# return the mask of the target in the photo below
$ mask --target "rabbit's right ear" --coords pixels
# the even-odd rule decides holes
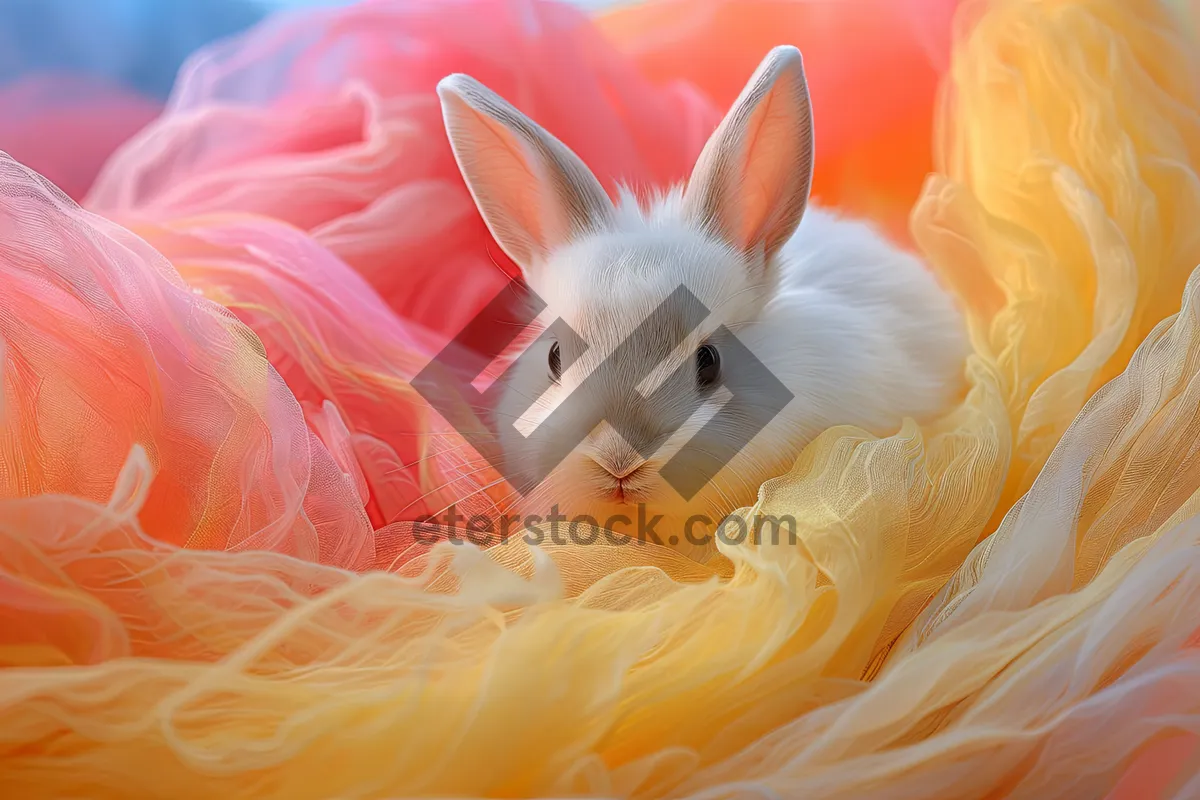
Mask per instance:
[[[481,83],[468,76],[457,73],[442,80],[437,87],[449,140],[461,173],[488,228],[504,250],[527,274],[554,249],[582,234],[604,228],[614,213],[613,204],[595,176],[570,149]]]
[[[801,54],[794,46],[780,46],[770,51],[703,149],[685,191],[685,205],[692,216],[741,251],[760,253],[768,259],[794,234],[808,203],[813,167],[813,123],[808,90]]]

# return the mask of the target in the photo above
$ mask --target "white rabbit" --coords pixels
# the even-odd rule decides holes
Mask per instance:
[[[568,148],[483,85],[465,75],[448,76],[437,87],[452,148],[473,198],[497,242],[522,269],[529,286],[547,305],[543,321],[564,320],[582,340],[541,341],[537,355],[520,358],[498,412],[504,451],[511,463],[533,475],[555,467],[521,506],[528,513],[544,513],[555,504],[566,514],[585,514],[620,531],[645,503],[644,516],[663,515],[650,536],[696,554],[705,533],[735,508],[753,503],[762,481],[787,472],[805,444],[830,425],[851,424],[881,436],[896,432],[905,416],[923,423],[950,409],[961,391],[968,342],[957,306],[918,258],[895,247],[867,224],[808,206],[813,162],[813,124],[801,53],[786,45],[771,50],[703,150],[687,183],[652,198],[639,198],[623,188],[615,205],[591,171]],[[707,395],[709,384],[734,381],[747,360],[713,345],[709,337],[723,324],[795,397],[690,500],[677,493],[658,470],[704,426],[728,396]],[[609,422],[584,431],[557,424],[550,439],[527,437],[645,319],[653,328],[647,346],[619,357],[603,383],[587,383],[590,404]],[[659,305],[683,285],[712,313],[677,346],[669,348],[689,326]],[[746,440],[749,420],[726,420],[719,431],[735,448]],[[671,414],[703,406],[676,430]],[[666,437],[659,449],[644,456],[646,441]],[[667,385],[652,404],[642,398]],[[687,380],[670,382],[686,364]]]

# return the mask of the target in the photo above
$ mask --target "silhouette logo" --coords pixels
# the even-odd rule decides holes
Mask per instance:
[[[478,391],[473,382],[543,311],[547,305],[522,283],[514,282],[469,323],[411,382],[416,391],[523,496],[535,489],[600,422],[606,421],[646,460],[704,404],[719,385],[732,395],[709,421],[660,470],[661,477],[685,500],[690,500],[793,399],[793,394],[723,325],[708,338],[721,355],[722,362],[738,366],[728,376],[723,369],[718,384],[703,391],[678,392],[679,385],[695,385],[695,365],[688,360],[647,397],[636,389],[658,364],[641,354],[673,350],[710,312],[686,287],[679,287],[593,370],[527,437],[545,455],[539,469],[506,461],[494,425],[515,424],[515,420],[485,422],[485,410],[495,409],[506,384],[523,358],[542,358],[543,348],[531,347],[522,352],[486,390]],[[629,418],[606,419],[600,398],[612,399],[613,387],[628,393],[629,405],[645,407],[655,420],[652,433]],[[537,343],[572,342],[575,346],[563,349],[562,371],[570,368],[565,353],[585,351],[587,343],[560,318],[543,331]],[[515,325],[508,304],[516,300],[520,313]],[[684,324],[656,325],[664,317]],[[663,330],[670,330],[675,341],[664,342]],[[565,429],[576,433],[571,438],[561,434]]]

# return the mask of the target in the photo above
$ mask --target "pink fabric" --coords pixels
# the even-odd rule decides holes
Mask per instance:
[[[468,72],[507,97],[574,149],[607,184],[661,185],[683,179],[729,99],[702,80],[699,87],[643,70],[629,41],[611,39],[576,7],[546,0],[368,0],[351,7],[287,14],[199,54],[184,68],[167,112],[121,148],[86,197],[88,208],[130,227],[166,257],[193,291],[229,309],[258,339],[268,362],[296,401],[319,460],[329,462],[366,515],[367,528],[351,526],[335,547],[364,553],[362,563],[387,562],[414,551],[410,522],[454,503],[462,510],[493,510],[512,494],[489,466],[408,385],[415,372],[518,274],[487,232],[458,173],[445,135],[435,85],[450,72]],[[194,532],[179,543],[221,548],[235,546],[241,539]],[[932,0],[929,30],[941,25],[949,0]],[[791,20],[798,8],[781,8],[780,23]],[[840,116],[823,122],[836,131]]]
[[[458,173],[444,133],[435,86],[447,73],[468,71],[517,103],[574,148],[609,183],[660,184],[683,178],[719,116],[716,108],[686,86],[651,85],[606,41],[580,10],[561,3],[476,0],[377,2],[287,16],[198,55],[184,71],[165,115],[127,144],[108,165],[86,201],[90,208],[130,227],[169,259],[192,289],[229,309],[258,336],[268,360],[297,400],[311,433],[338,467],[375,530],[372,559],[387,563],[414,550],[410,522],[454,504],[463,511],[492,509],[512,492],[409,386],[410,378],[518,274],[488,234]]]
[[[593,27],[582,10],[548,1],[442,0],[435,2],[367,1],[351,7],[284,17],[199,57],[182,73],[174,100],[164,117],[124,147],[108,166],[87,200],[90,208],[118,219],[170,220],[215,210],[256,213],[283,220],[304,230],[363,275],[397,313],[432,330],[454,333],[485,305],[516,271],[491,240],[456,169],[444,132],[435,86],[447,74],[467,71],[507,97],[574,149],[608,183],[658,184],[683,178],[720,114],[713,105],[685,85],[656,86],[647,81]]]
[[[94,77],[70,74],[32,74],[0,88],[0,149],[46,177],[73,199],[80,200],[88,191],[107,158],[123,143],[158,115],[160,107],[153,101]]]
[[[171,544],[220,549],[269,549],[354,569],[372,566],[371,526],[353,482],[307,424],[301,406],[267,358],[253,333],[223,308],[190,288],[167,260],[130,232],[81,210],[34,173],[6,158],[0,161],[0,336],[5,351],[0,436],[0,497],[24,497],[53,492],[105,502],[135,444],[145,450],[156,473],[140,518],[147,533]]]
[[[451,503],[484,511],[507,492],[498,483],[491,494],[482,489],[497,478],[408,384],[441,347],[435,334],[397,317],[359,275],[301,231],[280,222],[246,215],[224,215],[168,225],[141,225],[137,231],[153,246],[168,255],[192,290],[225,306],[257,334],[267,357],[296,398],[311,428],[347,475],[374,528],[438,512]],[[394,541],[401,528],[388,532],[390,559],[413,543]]]

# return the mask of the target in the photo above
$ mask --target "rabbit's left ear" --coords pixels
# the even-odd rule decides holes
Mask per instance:
[[[759,252],[768,259],[792,236],[804,213],[811,189],[814,150],[812,112],[801,54],[795,47],[780,46],[768,54],[703,149],[685,191],[685,205],[691,217],[744,252]]]
[[[461,172],[486,224],[501,247],[529,276],[552,250],[582,233],[602,228],[615,212],[611,201],[596,177],[571,150],[491,90],[471,77],[457,73],[442,80],[437,87],[449,139]]]

